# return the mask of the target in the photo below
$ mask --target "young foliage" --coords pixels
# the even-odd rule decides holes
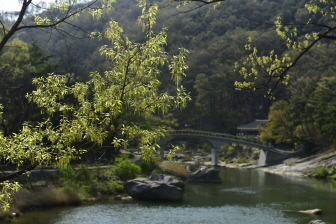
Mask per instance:
[[[136,118],[140,117],[147,119],[157,113],[165,113],[174,108],[183,108],[190,98],[184,89],[180,82],[186,68],[185,59],[188,51],[181,48],[179,54],[171,58],[164,50],[166,43],[166,33],[164,29],[155,35],[151,29],[155,21],[155,17],[158,9],[156,5],[144,5],[143,14],[140,18],[140,23],[146,31],[146,39],[140,43],[133,43],[123,35],[123,30],[116,21],[111,21],[108,28],[103,35],[111,41],[111,46],[102,46],[101,52],[111,64],[111,69],[101,74],[97,72],[93,72],[89,81],[70,84],[66,76],[51,74],[45,77],[36,78],[33,82],[38,88],[27,96],[29,100],[35,103],[41,108],[41,112],[48,118],[44,121],[34,124],[27,122],[20,133],[6,137],[0,134],[0,154],[4,160],[18,166],[30,164],[27,168],[0,179],[0,181],[9,180],[28,171],[33,169],[38,165],[54,165],[65,167],[71,159],[81,157],[92,151],[104,146],[108,146],[118,150],[128,145],[129,140],[136,140],[141,151],[144,159],[149,160],[155,158],[155,152],[159,146],[156,142],[164,135],[166,128],[162,126],[153,126],[149,128],[143,128]],[[158,78],[163,66],[168,66],[175,86],[175,91],[159,91],[160,82]]]
[[[272,99],[272,95],[278,84],[288,85],[290,81],[291,76],[289,72],[298,62],[305,55],[315,46],[321,44],[322,40],[336,40],[333,34],[336,28],[334,19],[336,6],[335,1],[323,0],[310,0],[305,5],[306,10],[313,14],[310,20],[308,20],[306,24],[294,24],[284,25],[281,17],[278,17],[275,22],[276,32],[284,41],[283,47],[288,49],[281,55],[276,54],[272,50],[269,55],[263,56],[259,55],[257,48],[253,47],[250,43],[245,46],[246,51],[250,52],[250,53],[243,63],[236,63],[236,70],[243,76],[245,81],[238,81],[234,84],[238,90],[245,89],[254,89],[263,88],[268,86],[271,87],[268,92],[268,94]],[[249,43],[251,40],[249,37]]]

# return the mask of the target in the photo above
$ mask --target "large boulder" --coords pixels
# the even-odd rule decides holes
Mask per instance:
[[[222,181],[219,175],[220,170],[212,168],[203,168],[191,173],[189,173],[188,178],[189,182],[196,182],[213,183],[222,183]]]
[[[128,181],[124,184],[124,188],[126,192],[131,196],[136,199],[143,200],[156,200],[175,201],[179,201],[183,199],[183,194],[184,184],[179,178],[168,175],[160,174],[154,174],[147,178],[138,178]]]

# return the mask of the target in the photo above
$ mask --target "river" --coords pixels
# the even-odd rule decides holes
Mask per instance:
[[[320,180],[272,174],[256,170],[221,168],[222,184],[205,184],[201,183],[195,184],[187,183],[185,190],[183,202],[171,203],[128,201],[117,202],[109,201],[101,203],[90,203],[75,207],[63,207],[28,213],[17,219],[15,223],[20,224],[106,224],[116,223],[159,224],[163,223],[170,224],[220,223],[249,224],[287,224],[306,224],[313,219],[320,219],[328,223],[336,223],[336,184]],[[322,209],[323,215],[314,215],[288,212],[284,210],[307,210],[317,208]]]

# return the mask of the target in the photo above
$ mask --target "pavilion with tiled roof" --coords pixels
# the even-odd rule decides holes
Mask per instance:
[[[259,136],[258,127],[264,124],[270,120],[264,119],[257,119],[254,121],[237,127],[238,132],[237,133],[238,136],[250,138],[256,138]]]

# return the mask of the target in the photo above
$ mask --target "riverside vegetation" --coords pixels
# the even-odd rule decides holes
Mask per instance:
[[[187,176],[187,172],[185,166],[181,164],[172,162],[156,160],[157,161],[149,161],[141,160],[136,163],[131,162],[127,155],[123,154],[115,159],[115,165],[107,165],[97,164],[90,166],[83,164],[74,165],[60,170],[44,180],[32,182],[30,175],[20,179],[20,182],[24,187],[13,195],[13,202],[8,211],[0,213],[0,220],[5,221],[10,221],[17,216],[25,212],[38,209],[43,209],[56,206],[72,205],[79,204],[85,201],[90,201],[109,200],[117,194],[123,194],[123,182],[127,180],[139,177],[147,177],[151,174],[160,173],[174,175],[186,180]]]
[[[127,154],[122,154],[118,157],[114,159],[114,165],[105,165],[97,163],[91,166],[84,164],[80,164],[69,166],[64,169],[60,169],[58,173],[53,175],[47,180],[32,182],[30,176],[22,177],[20,182],[24,187],[18,192],[14,194],[13,204],[9,211],[0,214],[1,220],[6,221],[10,221],[22,213],[35,209],[42,209],[55,206],[59,206],[79,204],[85,201],[90,201],[109,200],[117,194],[123,194],[123,181],[139,177],[147,177],[151,174],[162,173],[178,176],[182,179],[186,180],[188,174],[185,166],[179,162],[189,162],[200,156],[208,158],[209,152],[207,144],[198,145],[199,148],[205,147],[202,153],[190,150],[186,144],[182,146],[175,156],[175,160],[179,154],[188,155],[176,162],[158,160],[154,161],[146,161],[141,159],[135,163],[131,161]],[[244,163],[244,167],[248,168],[247,164],[256,164],[256,155],[259,151],[239,146],[223,145],[220,150],[221,161],[228,165],[235,167],[242,167],[238,164]],[[335,176],[335,167],[328,168],[324,167],[316,167],[306,174],[310,176],[320,178],[327,178],[331,181],[336,181]],[[286,166],[293,167],[300,161],[294,159],[285,160]],[[321,161],[325,161],[332,159],[332,155],[319,156]],[[198,161],[199,165],[204,164],[208,164],[209,159]]]
[[[0,90],[0,144],[1,168],[5,170],[8,163],[17,166],[15,174],[1,177],[1,206],[4,210],[10,206],[11,195],[21,187],[11,180],[40,166],[58,166],[64,168],[73,160],[100,150],[105,151],[100,155],[115,154],[129,146],[138,147],[145,159],[152,160],[158,146],[157,141],[172,127],[191,127],[203,130],[235,134],[237,125],[256,119],[268,117],[271,121],[261,129],[260,139],[289,148],[303,147],[308,151],[322,151],[335,149],[335,82],[335,19],[335,1],[315,0],[216,1],[152,1],[140,0],[134,1],[96,0],[77,5],[78,1],[59,1],[46,7],[44,12],[27,10],[29,6],[39,7],[34,0],[24,0],[16,22],[11,21],[2,13],[0,17]],[[189,13],[181,13],[175,17],[169,15],[176,14],[175,3],[184,5]],[[216,10],[205,6],[198,10],[190,10],[202,4],[220,3]],[[272,107],[264,92],[256,91],[260,87],[270,87],[266,94],[272,99]],[[48,28],[47,35],[35,31]],[[235,88],[252,90],[249,92],[237,92]],[[53,33],[54,29],[59,33],[51,38],[48,32]],[[135,28],[136,20],[140,21],[140,26]],[[184,79],[186,68],[190,75]],[[269,30],[269,24],[274,24],[274,29]],[[191,98],[196,99],[187,106]],[[247,159],[235,158],[239,162]]]

